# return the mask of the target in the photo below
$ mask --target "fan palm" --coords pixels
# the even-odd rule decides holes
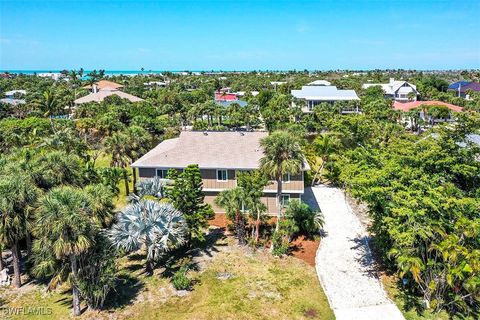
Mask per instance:
[[[78,263],[80,255],[85,252],[93,245],[96,227],[91,218],[92,212],[90,197],[85,192],[80,189],[67,186],[61,186],[53,189],[40,200],[40,204],[35,226],[34,233],[37,237],[34,244],[34,251],[38,253],[40,258],[46,249],[53,254],[57,260],[68,261],[70,266],[70,272],[66,272],[64,267],[57,272],[52,280],[54,281],[59,277],[69,274],[72,281],[73,312],[75,316],[80,315],[80,293],[77,282],[78,274],[79,270]],[[39,275],[45,275],[51,273],[55,273],[50,261],[45,261],[38,257],[34,272]]]
[[[114,246],[123,249],[128,252],[139,250],[141,247],[145,247],[147,251],[146,273],[152,274],[154,261],[161,255],[171,249],[184,243],[187,230],[187,224],[181,212],[177,210],[169,203],[161,203],[151,200],[142,200],[137,203],[129,205],[120,212],[117,216],[117,221],[108,232],[108,234]]]
[[[279,221],[282,216],[282,177],[287,174],[295,175],[301,171],[304,159],[304,155],[300,146],[299,138],[285,131],[277,131],[262,139],[260,144],[263,149],[264,157],[260,159],[260,165],[262,170],[277,182],[277,207],[278,211],[277,215],[276,230],[279,230]]]
[[[29,215],[32,205],[36,201],[38,194],[38,190],[35,185],[28,176],[17,173],[10,175],[4,175],[0,176],[0,244],[11,247],[13,261],[14,277],[13,285],[17,288],[21,286],[21,278],[19,241],[27,236],[29,229]]]
[[[137,202],[144,198],[149,196],[158,199],[162,199],[165,195],[165,188],[167,184],[165,180],[158,177],[155,177],[150,179],[145,179],[139,182],[136,186],[137,191],[129,196],[129,202]]]

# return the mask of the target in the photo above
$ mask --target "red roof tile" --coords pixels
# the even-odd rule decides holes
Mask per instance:
[[[459,112],[464,111],[462,107],[447,103],[440,101],[415,101],[413,102],[404,103],[398,102],[394,102],[393,108],[397,110],[400,110],[406,112],[423,105],[431,106],[433,105],[440,106],[444,106],[455,112]]]

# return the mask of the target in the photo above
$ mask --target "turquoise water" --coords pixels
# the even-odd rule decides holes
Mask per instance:
[[[138,70],[105,70],[105,75],[125,75],[148,74],[159,74],[164,72],[168,72],[179,73],[187,71],[185,70],[146,70],[142,71]],[[26,74],[50,73],[58,73],[63,70],[1,70],[0,72],[18,73]],[[217,70],[188,70],[188,72],[232,72],[224,70],[223,71]],[[84,70],[85,75],[93,70]],[[236,71],[239,72],[244,72],[242,71]],[[249,71],[244,71],[247,72]]]

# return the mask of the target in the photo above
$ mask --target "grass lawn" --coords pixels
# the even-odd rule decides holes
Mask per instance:
[[[127,205],[127,197],[125,194],[125,184],[123,179],[119,182],[118,187],[120,191],[119,195],[113,199],[113,201],[116,210],[120,210]],[[111,155],[103,153],[101,153],[99,157],[96,159],[95,166],[99,168],[110,167]],[[129,177],[129,181],[128,183],[130,192],[134,191],[133,190],[133,180],[131,176],[132,173],[131,168],[128,168]],[[137,176],[138,179],[138,173]]]
[[[260,251],[254,252],[247,248],[240,248],[233,244],[233,239],[221,237],[217,239],[214,245],[201,250],[192,256],[195,267],[188,275],[194,281],[193,290],[182,296],[178,296],[169,279],[172,270],[159,268],[154,276],[148,277],[143,274],[143,255],[134,254],[119,259],[120,270],[118,274],[119,284],[116,291],[107,299],[106,310],[99,312],[85,312],[80,319],[272,319],[334,319],[334,315],[320,286],[314,268],[294,257],[276,258],[269,253]],[[0,293],[7,306],[39,306],[52,308],[52,315],[38,317],[27,315],[12,316],[8,319],[64,319],[70,317],[71,307],[71,299],[69,294],[55,293],[45,293],[43,286],[27,285],[22,288],[22,295],[4,288]],[[229,274],[225,279],[218,276],[222,274]]]

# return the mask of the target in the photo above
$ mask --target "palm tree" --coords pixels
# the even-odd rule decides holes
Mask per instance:
[[[30,228],[29,217],[32,207],[38,196],[38,190],[35,185],[28,176],[16,172],[15,174],[0,176],[0,244],[3,246],[10,246],[12,252],[14,275],[13,285],[18,289],[21,285],[21,278],[20,261],[21,257],[19,247],[19,241],[27,236]]]
[[[246,245],[245,230],[245,223],[244,218],[242,215],[242,210],[245,206],[245,194],[242,188],[236,187],[236,188],[225,190],[219,193],[219,194],[214,200],[217,205],[225,209],[227,217],[234,222],[235,228],[235,233],[238,240],[239,245]]]
[[[50,89],[43,93],[42,98],[35,103],[38,108],[43,112],[44,116],[45,117],[49,117],[52,128],[54,130],[53,122],[52,117],[55,113],[59,112],[61,108],[60,102],[56,94]]]
[[[146,272],[152,274],[155,260],[162,254],[167,251],[184,243],[187,230],[187,225],[182,213],[174,208],[170,203],[161,203],[151,200],[142,200],[137,203],[129,205],[122,210],[117,216],[117,221],[108,232],[109,237],[115,246],[129,252],[136,251],[145,246],[147,251]]]
[[[136,186],[137,191],[129,196],[129,202],[134,203],[139,201],[144,198],[149,197],[153,197],[158,200],[163,198],[165,195],[165,188],[167,184],[165,180],[158,177],[155,177],[150,179],[145,179],[139,182]]]
[[[276,230],[279,230],[279,221],[282,216],[282,178],[288,174],[294,175],[299,173],[303,167],[304,155],[300,146],[300,142],[297,136],[285,131],[276,131],[261,140],[260,144],[263,149],[264,156],[260,161],[261,170],[262,170],[277,182],[277,205],[278,211],[277,215]]]
[[[326,134],[322,134],[315,139],[313,144],[316,154],[321,158],[322,162],[315,174],[312,180],[312,186],[314,185],[317,179],[317,176],[321,177],[324,167],[332,153],[334,152],[336,144],[336,139],[331,135]]]
[[[53,253],[56,259],[65,261],[70,267],[70,272],[61,269],[51,281],[56,281],[67,273],[70,275],[72,286],[73,308],[73,312],[75,316],[80,315],[80,293],[77,282],[79,269],[78,264],[80,255],[85,252],[93,245],[96,226],[92,221],[91,217],[92,211],[91,204],[88,196],[80,189],[67,186],[61,186],[53,189],[40,200],[40,204],[35,226],[34,233],[37,237],[34,243],[34,252],[41,252],[46,249]],[[33,271],[39,275],[47,273],[52,269],[48,262],[39,259]]]
[[[129,165],[130,161],[128,155],[129,151],[128,140],[128,136],[123,133],[119,132],[120,133],[115,133],[110,137],[106,138],[105,142],[105,146],[106,152],[112,154],[111,165],[113,167],[121,168],[125,168]],[[128,177],[128,173],[125,169],[124,174],[125,192],[127,196],[129,193]]]

